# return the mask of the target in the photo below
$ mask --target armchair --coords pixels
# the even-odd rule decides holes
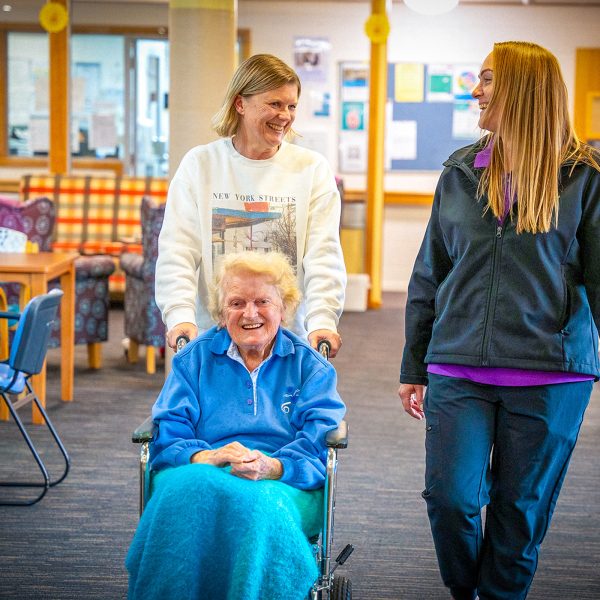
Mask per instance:
[[[79,257],[75,262],[76,276],[75,321],[75,344],[87,344],[89,368],[101,368],[101,343],[108,339],[109,296],[108,291],[108,279],[115,267],[111,258],[107,256]],[[7,199],[0,199],[0,225],[26,233],[29,241],[42,252],[50,252],[56,216],[54,203],[45,196],[31,200],[23,201]],[[30,291],[17,284],[5,282],[0,284],[5,294],[8,305],[23,307],[30,298]],[[60,318],[58,315],[53,324],[49,344],[50,348],[58,347],[60,343]],[[49,290],[59,287],[59,281],[50,282]]]
[[[146,345],[146,371],[151,374],[156,372],[156,350],[165,347],[165,329],[160,311],[154,299],[155,269],[158,252],[158,239],[164,216],[165,204],[160,204],[149,197],[144,197],[141,206],[141,218],[143,254],[124,253],[120,260],[121,269],[125,272],[125,294],[124,298],[125,320],[125,334],[130,340],[127,354],[129,362],[134,363],[138,360],[139,344]]]

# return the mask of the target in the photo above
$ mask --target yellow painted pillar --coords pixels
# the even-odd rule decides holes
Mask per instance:
[[[366,270],[370,277],[370,287],[368,301],[368,308],[379,308],[382,303],[381,276],[382,272],[382,242],[384,195],[384,145],[385,111],[387,91],[387,38],[389,33],[388,8],[389,0],[371,0],[372,13],[365,25],[365,30],[371,41],[371,52],[369,86],[369,121],[368,140],[366,225],[365,244],[365,262]]]
[[[71,163],[70,142],[70,37],[70,0],[53,0],[53,3],[65,8],[69,17],[65,26],[57,31],[52,30],[63,24],[60,15],[56,16],[47,23],[49,42],[49,172],[56,174],[64,174],[69,172]]]

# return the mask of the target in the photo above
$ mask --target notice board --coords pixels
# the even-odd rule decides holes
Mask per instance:
[[[482,135],[477,125],[479,115],[478,102],[472,98],[471,93],[476,84],[479,65],[471,64],[454,65],[450,64],[390,63],[388,68],[385,137],[385,168],[387,172],[396,172],[404,170],[441,170],[444,162],[453,151],[477,140]],[[339,170],[343,173],[366,173],[368,117],[368,63],[344,62],[340,64],[340,76],[339,97],[340,101],[339,138]]]

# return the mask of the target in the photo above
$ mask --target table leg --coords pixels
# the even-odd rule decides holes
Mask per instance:
[[[74,337],[75,333],[74,329],[75,307],[75,267],[73,262],[69,270],[60,277],[61,287],[64,293],[61,304],[61,396],[63,401],[73,401],[74,376]]]

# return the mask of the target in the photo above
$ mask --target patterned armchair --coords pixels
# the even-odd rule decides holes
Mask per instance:
[[[158,254],[158,239],[164,216],[165,204],[157,202],[149,197],[144,197],[141,206],[141,219],[143,255],[126,253],[121,256],[120,265],[125,274],[125,294],[124,298],[125,320],[125,335],[129,338],[128,357],[129,362],[134,363],[138,361],[139,345],[146,345],[146,371],[151,374],[156,372],[156,350],[164,348],[165,340],[165,329],[160,312],[155,301],[155,267]]]
[[[108,291],[108,279],[115,269],[112,259],[107,256],[78,257],[75,262],[76,278],[75,319],[75,344],[87,344],[89,368],[101,368],[101,343],[108,339],[109,296]],[[56,216],[54,203],[46,196],[26,201],[0,199],[0,225],[24,232],[30,241],[36,243],[40,252],[50,252]],[[2,287],[6,296],[8,304],[24,306],[28,299],[29,291],[22,288],[19,284],[3,283]],[[60,343],[60,317],[54,321],[49,347],[58,347]],[[58,280],[50,283],[49,290],[59,286]]]

